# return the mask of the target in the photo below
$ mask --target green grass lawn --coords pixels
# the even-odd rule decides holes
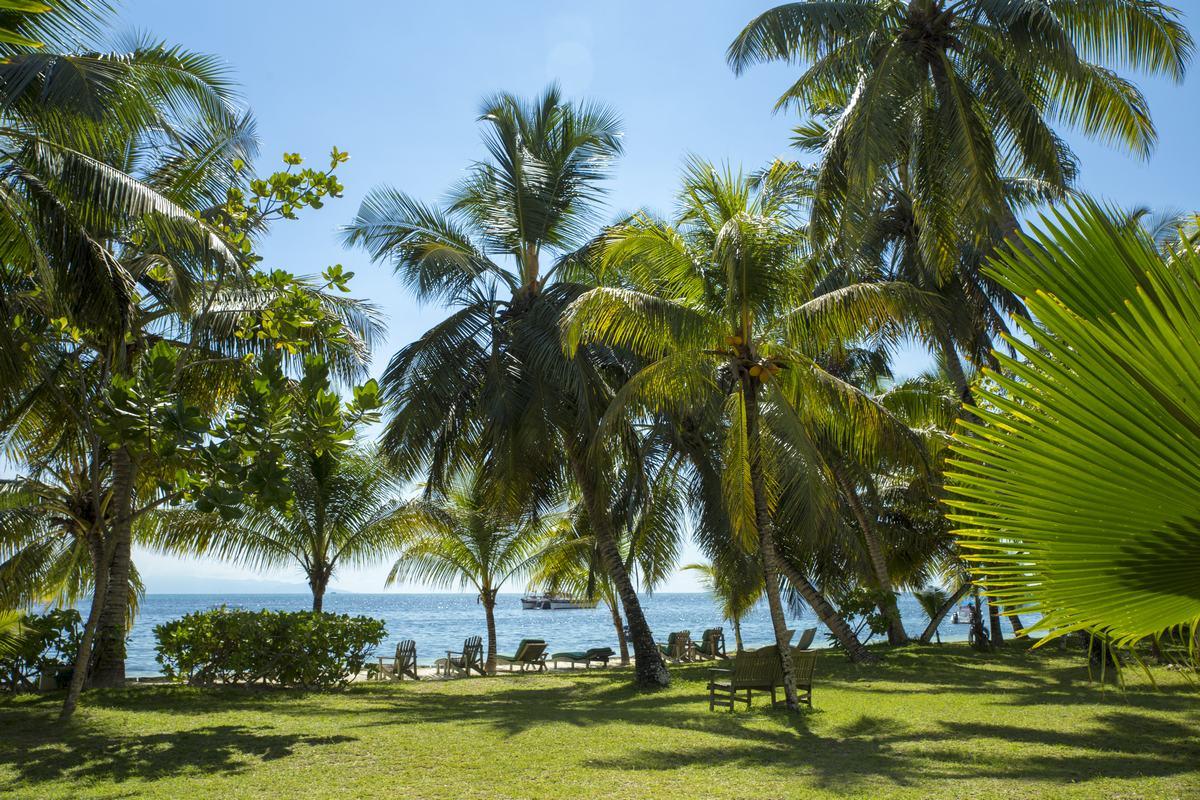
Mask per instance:
[[[1200,797],[1200,692],[1172,671],[1157,670],[1158,691],[1130,670],[1126,693],[1089,683],[1081,651],[1007,649],[998,656],[977,655],[960,644],[891,653],[884,664],[857,668],[831,652],[819,658],[814,710],[793,718],[757,705],[751,712],[709,712],[704,697],[705,666],[677,667],[670,690],[634,693],[624,670],[394,685],[363,685],[334,695],[142,686],[90,695],[75,722],[64,732],[52,723],[61,696],[0,699],[0,796],[7,798],[462,798],[825,797],[988,798],[1038,797],[1125,798]]]

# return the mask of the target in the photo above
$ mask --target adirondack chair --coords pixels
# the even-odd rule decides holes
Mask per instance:
[[[517,666],[523,672],[531,668],[542,673],[546,668],[546,655],[547,643],[540,639],[522,639],[514,655],[505,655],[497,654],[496,658],[497,666],[502,665],[508,666],[511,673]]]
[[[448,650],[445,659],[439,659],[436,663],[440,673],[448,677],[452,675],[469,675],[472,670],[476,671],[479,675],[485,675],[482,641],[481,636],[473,636],[465,639],[462,650],[458,652]]]
[[[699,656],[707,658],[727,658],[723,628],[719,627],[705,630],[700,643],[696,645],[696,650]]]
[[[584,664],[586,670],[594,663],[598,663],[601,667],[606,667],[610,658],[616,654],[611,647],[600,647],[598,648],[591,648],[585,651],[574,651],[555,653],[550,656],[550,660],[557,666],[560,661],[567,661],[573,667],[580,663]]]
[[[690,631],[684,630],[669,634],[667,643],[658,645],[661,653],[673,661],[688,661],[693,660],[695,653],[695,647],[690,636]]]
[[[803,631],[799,641],[794,649],[801,650],[809,650],[816,635],[817,628],[813,627]]]
[[[414,640],[403,640],[397,646],[394,657],[379,656],[379,663],[380,674],[388,679],[401,680],[406,675],[415,680],[420,680],[417,673],[416,646]]]

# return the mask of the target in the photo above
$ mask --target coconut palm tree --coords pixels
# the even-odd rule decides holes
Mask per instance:
[[[477,467],[500,479],[505,491],[525,494],[516,505],[552,507],[568,482],[577,483],[608,573],[617,589],[633,641],[638,682],[663,686],[669,678],[623,561],[607,510],[617,491],[609,481],[614,443],[594,440],[596,424],[622,377],[620,361],[598,347],[578,350],[568,357],[561,348],[559,320],[565,307],[587,288],[569,266],[592,237],[601,182],[621,148],[617,116],[603,106],[566,102],[556,86],[529,103],[506,93],[486,99],[481,114],[489,160],[473,164],[444,209],[423,204],[393,188],[371,191],[346,233],[346,243],[365,247],[375,261],[388,262],[419,300],[443,303],[454,309],[449,317],[392,357],[382,381],[391,411],[382,446],[406,476],[424,474],[432,491],[446,486],[460,471]]]
[[[340,567],[361,567],[380,563],[398,548],[404,537],[405,517],[399,495],[400,483],[373,449],[358,446],[345,451],[292,451],[287,477],[291,499],[284,508],[249,505],[243,518],[227,522],[218,514],[185,509],[159,511],[156,516],[157,531],[147,543],[162,550],[190,556],[207,555],[258,569],[301,568],[312,591],[312,611],[321,613],[326,590]]]
[[[474,588],[484,609],[487,634],[487,674],[495,674],[497,638],[494,616],[497,594],[508,581],[521,578],[532,570],[547,539],[564,520],[560,515],[511,514],[498,511],[481,472],[458,477],[445,490],[406,503],[400,514],[406,534],[399,548],[399,554],[387,578],[387,586],[410,580],[421,581],[448,588],[456,585]]]
[[[778,106],[798,105],[806,111],[835,110],[817,180],[816,220],[834,228],[847,209],[837,207],[837,197],[855,207],[867,200],[880,178],[895,168],[912,178],[914,212],[921,225],[923,249],[932,262],[941,263],[956,251],[955,230],[963,219],[976,228],[996,220],[1006,236],[1017,228],[1017,220],[1005,196],[1002,176],[1017,173],[1064,190],[1074,173],[1074,158],[1051,124],[1059,121],[1095,138],[1123,146],[1145,158],[1157,139],[1145,98],[1135,86],[1110,67],[1126,67],[1182,80],[1194,46],[1178,10],[1162,2],[1023,0],[1002,3],[985,0],[835,0],[831,2],[794,2],[772,8],[752,20],[728,47],[728,61],[737,73],[760,61],[779,60],[803,63],[804,72],[779,100]]]
[[[721,408],[723,501],[733,535],[742,548],[758,552],[790,708],[796,707],[779,579],[785,564],[779,553],[777,520],[782,504],[827,510],[832,495],[814,431],[838,429],[841,442],[867,452],[889,437],[909,438],[870,397],[828,373],[820,364],[829,348],[891,325],[920,296],[880,284],[855,286],[814,298],[811,270],[806,270],[802,210],[793,191],[795,166],[779,163],[754,178],[694,159],[686,168],[677,219],[666,222],[641,213],[606,235],[603,258],[609,269],[625,276],[625,285],[593,289],[571,305],[566,321],[568,346],[597,342],[633,351],[651,362],[620,388],[604,421],[609,425],[625,416],[672,414],[681,417],[715,403]],[[791,569],[788,580],[856,657],[862,648],[839,615],[803,575]]]
[[[963,424],[972,435],[957,435],[948,480],[958,535],[970,546],[965,555],[989,597],[1011,611],[1044,615],[1028,630],[1041,630],[1051,637],[1088,630],[1112,646],[1129,648],[1144,638],[1197,629],[1200,617],[1194,582],[1200,551],[1196,548],[1197,485],[1191,457],[1200,442],[1194,399],[1200,386],[1200,294],[1200,255],[1184,246],[1164,257],[1149,233],[1091,202],[1082,200],[1042,223],[1029,252],[1011,252],[989,268],[994,277],[1029,303],[1032,320],[1018,322],[1027,338],[1012,338],[1015,355],[997,354],[1003,372],[989,372],[974,412],[981,422]]]

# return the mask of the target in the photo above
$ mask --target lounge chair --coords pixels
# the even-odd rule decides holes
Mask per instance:
[[[667,643],[658,645],[661,653],[673,661],[689,661],[694,659],[695,648],[690,636],[690,631],[684,630],[669,634]]]
[[[816,633],[817,629],[813,627],[803,631],[799,640],[794,649],[799,650],[806,650],[810,649]]]
[[[606,667],[610,658],[616,654],[611,647],[600,647],[598,648],[591,648],[585,651],[562,652],[553,654],[548,658],[557,666],[559,661],[567,661],[573,668],[580,663],[584,664],[586,670],[594,662],[598,662],[602,667]]]
[[[514,655],[505,655],[497,654],[496,659],[497,666],[502,665],[507,665],[511,673],[517,666],[523,672],[531,668],[540,672],[545,671],[546,665],[546,655],[547,643],[540,639],[522,639]]]
[[[415,680],[420,680],[417,673],[416,646],[414,640],[403,640],[397,646],[394,657],[381,656],[378,658],[380,674],[387,679],[400,680],[406,675]]]
[[[483,656],[482,640],[480,636],[472,636],[464,640],[462,651],[447,651],[446,657],[435,662],[438,672],[446,677],[451,677],[452,673],[456,675],[469,675],[473,669],[480,675],[485,675]]]
[[[777,689],[782,688],[782,672],[777,646],[772,645],[751,651],[744,651],[735,655],[732,669],[711,669],[708,687],[711,712],[717,706],[727,707],[732,713],[735,702],[745,703],[749,707],[752,703],[752,691],[770,692],[773,706],[777,703]],[[809,650],[802,651],[792,649],[793,671],[799,701],[812,708],[812,682],[815,668],[816,652]]]
[[[705,630],[701,641],[696,646],[696,651],[699,656],[705,658],[727,658],[723,628],[719,627]]]

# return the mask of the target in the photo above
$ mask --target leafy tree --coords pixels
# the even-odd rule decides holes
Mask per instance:
[[[365,247],[374,260],[388,262],[419,300],[447,304],[453,313],[393,357],[381,381],[391,412],[381,446],[407,477],[424,472],[431,490],[443,488],[467,467],[503,478],[496,484],[523,497],[499,500],[505,508],[551,507],[569,481],[577,483],[606,568],[615,584],[633,637],[638,682],[664,686],[669,677],[622,559],[607,511],[615,489],[606,483],[613,443],[594,440],[596,425],[622,375],[619,361],[600,349],[580,349],[568,357],[562,352],[559,319],[570,302],[588,288],[572,268],[576,253],[589,243],[603,179],[621,146],[617,117],[603,106],[566,102],[554,86],[529,103],[506,93],[485,99],[481,113],[489,159],[472,165],[444,208],[429,206],[389,187],[372,191],[346,233],[346,243]]]
[[[956,437],[949,478],[953,516],[977,578],[992,601],[1019,612],[1043,615],[1030,629],[1046,631],[1046,640],[1075,631],[1090,631],[1112,647],[1129,647],[1146,637],[1196,631],[1200,620],[1194,578],[1198,560],[1194,471],[1187,466],[1198,443],[1194,399],[1200,380],[1197,370],[1200,258],[1192,248],[1178,248],[1165,258],[1147,233],[1090,202],[1082,201],[1045,220],[1026,250],[1010,252],[989,268],[995,278],[1029,304],[1032,321],[1019,321],[1024,337],[1009,339],[1016,355],[997,354],[1001,371],[990,372],[974,412],[981,422],[962,421],[966,434]]]
[[[282,448],[285,466],[274,482],[252,486],[252,492],[237,491],[234,498],[220,497],[221,505],[202,495],[192,507],[155,513],[156,534],[147,541],[168,551],[186,555],[206,554],[258,568],[301,567],[313,593],[313,612],[322,611],[324,594],[338,566],[376,563],[395,550],[401,540],[398,510],[398,481],[373,449],[353,443],[362,426],[378,421],[378,389],[374,380],[354,389],[352,401],[343,401],[334,390],[325,361],[311,355],[305,362],[302,380],[284,390],[287,399],[282,428],[272,444]],[[248,507],[233,505],[233,499]]]
[[[557,516],[536,517],[528,514],[510,515],[498,512],[486,487],[487,479],[480,473],[462,475],[443,491],[408,502],[401,513],[407,534],[387,580],[388,585],[409,580],[425,581],[438,586],[469,586],[476,590],[485,613],[488,645],[486,667],[487,674],[494,674],[496,667],[496,627],[494,614],[497,594],[506,583],[529,573],[553,528],[562,522]]]

